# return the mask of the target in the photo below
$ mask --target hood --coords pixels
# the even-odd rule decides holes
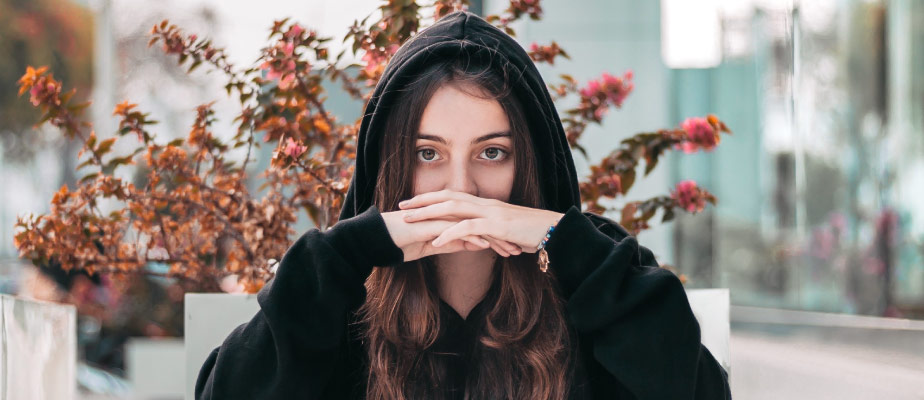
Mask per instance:
[[[390,61],[365,108],[358,135],[355,170],[340,215],[341,220],[355,216],[372,205],[379,165],[379,147],[387,116],[382,105],[394,101],[409,78],[435,60],[444,60],[466,54],[473,56],[488,54],[500,59],[494,62],[512,69],[513,93],[522,104],[537,159],[540,189],[548,209],[563,213],[573,205],[580,209],[580,196],[573,159],[562,124],[544,81],[526,51],[510,36],[473,13],[465,11],[456,11],[444,17],[433,25],[421,31],[402,45]]]

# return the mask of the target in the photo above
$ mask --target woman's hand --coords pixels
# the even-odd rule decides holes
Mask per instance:
[[[501,251],[511,254],[518,254],[523,251],[534,252],[550,226],[556,224],[564,214],[548,210],[537,209],[509,204],[498,200],[481,198],[467,193],[448,190],[424,193],[399,203],[401,210],[410,210],[404,216],[404,221],[416,224],[431,221],[451,221],[452,225],[445,229],[429,244],[433,247],[440,249],[461,239],[479,236],[488,240],[497,253],[506,256]]]
[[[431,242],[447,229],[453,226],[455,222],[447,220],[430,220],[410,223],[404,220],[405,211],[381,212],[388,231],[396,245],[403,251],[405,261],[410,261],[422,258],[430,255],[463,251],[475,251],[492,247],[492,243],[475,235],[470,235],[447,242],[443,246],[437,247],[432,246]]]

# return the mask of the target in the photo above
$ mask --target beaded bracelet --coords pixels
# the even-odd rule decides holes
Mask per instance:
[[[547,231],[545,236],[541,242],[537,247],[537,249],[539,252],[539,261],[540,271],[544,273],[547,272],[549,263],[548,253],[545,249],[546,244],[550,238],[555,226],[551,225]]]

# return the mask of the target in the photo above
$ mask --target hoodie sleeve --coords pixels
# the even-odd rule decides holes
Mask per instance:
[[[258,294],[260,309],[251,320],[235,329],[218,348],[214,349],[201,368],[195,387],[195,399],[292,399],[345,398],[352,388],[348,386],[358,372],[357,353],[349,337],[351,316],[365,300],[365,281],[374,266],[394,265],[403,262],[403,252],[395,245],[377,208],[373,206],[357,216],[340,221],[326,233],[313,228],[301,236],[287,251],[281,260],[275,277],[266,284]]]
[[[681,282],[672,272],[658,267],[651,251],[639,245],[636,239],[620,228],[610,236],[601,232],[589,218],[573,205],[559,221],[546,246],[550,261],[550,269],[556,276],[566,302],[566,314],[581,338],[589,338],[591,351],[597,364],[590,369],[606,371],[616,382],[609,378],[597,381],[596,385],[610,385],[619,387],[592,389],[598,393],[627,392],[640,399],[731,399],[727,373],[700,342],[700,329],[691,309]]]

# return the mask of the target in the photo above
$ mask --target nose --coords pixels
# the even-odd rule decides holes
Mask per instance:
[[[471,170],[466,160],[454,160],[451,165],[445,188],[455,191],[463,192],[477,196],[478,189]]]

